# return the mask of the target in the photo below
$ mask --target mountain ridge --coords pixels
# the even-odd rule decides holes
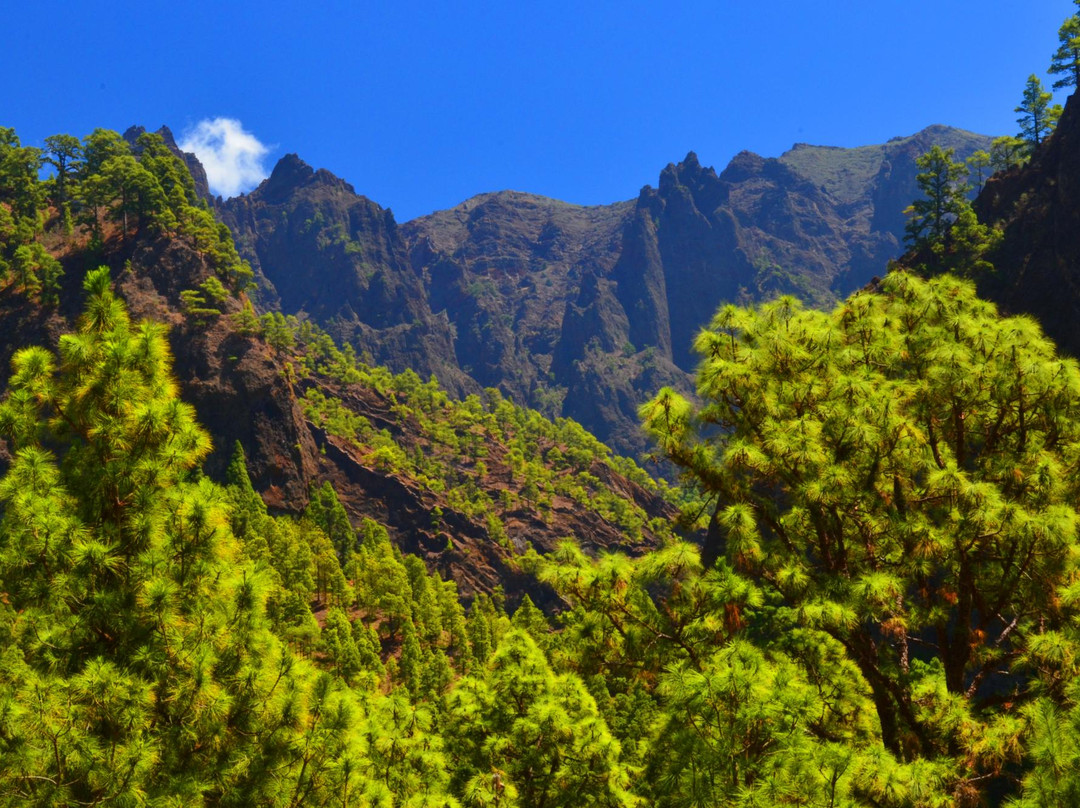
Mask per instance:
[[[656,186],[645,185],[634,199],[587,207],[521,191],[484,192],[449,208],[399,224],[390,212],[326,170],[312,168],[294,154],[283,157],[267,180],[249,194],[215,203],[259,279],[264,307],[308,315],[334,336],[379,364],[435,377],[457,396],[491,387],[550,416],[572,416],[619,451],[633,455],[647,448],[637,422],[637,408],[657,386],[671,385],[690,393],[696,359],[689,349],[693,337],[723,302],[750,303],[790,292],[817,306],[829,305],[884,271],[888,260],[901,254],[905,206],[918,195],[914,159],[935,144],[958,148],[958,157],[989,146],[990,138],[938,124],[882,144],[849,148],[797,144],[776,159],[741,151],[720,172],[702,165],[694,152],[660,170]]]

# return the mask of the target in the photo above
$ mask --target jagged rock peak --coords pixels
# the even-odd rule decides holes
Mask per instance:
[[[263,182],[255,192],[268,201],[273,202],[283,201],[294,191],[307,186],[318,185],[337,189],[352,196],[356,194],[353,186],[326,169],[315,169],[294,153],[289,153],[280,158],[268,179]]]
[[[761,173],[766,164],[769,160],[751,151],[743,150],[734,156],[720,176],[725,182],[736,183]]]
[[[171,130],[168,126],[163,125],[156,130],[156,134],[161,136],[166,146],[172,151],[177,154],[182,154]],[[134,145],[139,137],[148,131],[146,128],[140,125],[132,125],[123,133],[123,137],[129,144]]]
[[[307,184],[315,174],[314,169],[294,153],[289,153],[280,158],[269,177],[259,189],[263,195],[276,197],[286,195],[290,191]]]
[[[145,127],[140,125],[131,125],[123,134],[123,139],[130,144],[134,145],[138,138],[147,131]]]

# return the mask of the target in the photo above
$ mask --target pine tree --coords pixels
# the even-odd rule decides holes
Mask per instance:
[[[495,611],[490,599],[486,594],[481,593],[476,598],[473,603],[467,619],[467,630],[471,651],[471,656],[480,664],[485,664],[494,648],[495,641],[492,627],[495,617]]]
[[[543,649],[548,644],[551,627],[541,611],[537,608],[527,593],[522,599],[510,622],[515,628],[525,632]]]
[[[36,231],[40,226],[39,220],[45,200],[44,189],[37,176],[42,162],[41,150],[31,147],[23,147],[13,128],[0,127],[0,199],[9,204],[15,216],[26,221]]]
[[[179,400],[162,327],[149,323],[132,326],[122,304],[111,292],[106,268],[86,275],[87,306],[76,333],[61,337],[58,357],[38,347],[16,353],[8,397],[0,407],[0,426],[15,450],[10,468],[0,483],[4,511],[0,527],[0,706],[4,719],[0,790],[8,804],[191,804],[205,800],[223,805],[273,804],[311,769],[293,751],[302,727],[313,733],[327,713],[312,713],[322,694],[309,701],[310,673],[273,635],[262,608],[269,590],[264,576],[243,561],[227,520],[220,491],[206,479],[191,475],[210,446],[190,407]],[[319,754],[333,768],[352,741],[348,721],[335,726],[338,743],[325,743]]]
[[[236,440],[231,458],[225,472],[225,480],[231,505],[229,511],[232,531],[242,543],[246,555],[253,560],[268,561],[268,548],[265,535],[268,516],[265,504],[252,485],[248,472],[245,452],[240,442]]]
[[[799,616],[801,625],[824,631],[840,642],[872,691],[884,744],[895,756],[937,758],[961,742],[955,733],[985,732],[975,715],[991,692],[1011,691],[1022,701],[1025,682],[1007,671],[1023,669],[1024,643],[1060,605],[1057,592],[1073,571],[1071,548],[1080,518],[1075,509],[1075,477],[1065,472],[1080,447],[1080,372],[1073,361],[1059,359],[1031,320],[998,318],[991,306],[976,299],[972,287],[947,276],[924,282],[899,272],[886,277],[883,294],[856,294],[830,314],[807,311],[788,298],[752,311],[725,307],[695,344],[705,359],[699,373],[700,410],[669,390],[642,409],[647,424],[669,457],[695,480],[712,503],[704,554],[708,567],[720,561],[753,576]],[[975,757],[970,765],[1001,766]]]
[[[448,695],[446,735],[453,789],[477,805],[522,806],[544,805],[553,808],[568,808],[580,805],[630,806],[639,804],[629,791],[630,773],[620,762],[620,748],[597,711],[595,703],[577,676],[554,674],[539,648],[524,631],[510,630],[499,644],[485,676],[464,678]]]
[[[1014,111],[1021,114],[1017,121],[1021,129],[1019,136],[1028,144],[1029,153],[1033,153],[1052,132],[1061,113],[1060,105],[1051,106],[1052,93],[1043,89],[1042,81],[1033,73],[1028,79],[1024,90],[1022,102]]]
[[[1024,777],[1022,794],[1015,804],[1017,808],[1041,808],[1048,806],[1080,804],[1080,710],[1073,699],[1068,709],[1062,709],[1050,699],[1041,699],[1025,708],[1025,717],[1030,727],[1030,735],[1026,751],[1032,763],[1031,769]]]
[[[322,486],[312,485],[306,515],[318,525],[330,539],[340,558],[344,559],[349,551],[353,549],[356,543],[356,534],[345,510],[329,482],[324,482]]]
[[[348,617],[343,610],[337,607],[331,607],[327,613],[326,622],[321,631],[321,648],[332,664],[336,673],[347,682],[352,682],[363,669],[363,661],[355,639]]]
[[[1052,75],[1062,76],[1053,85],[1054,90],[1080,86],[1080,14],[1074,14],[1065,20],[1058,32],[1059,42],[1059,47],[1052,57],[1052,61],[1048,71]]]
[[[1026,148],[1024,141],[1014,136],[1001,136],[992,141],[990,152],[991,167],[996,171],[1004,171],[1019,165],[1024,161]]]
[[[923,171],[916,176],[924,197],[912,203],[906,212],[911,216],[906,228],[906,239],[913,250],[913,263],[921,274],[928,276],[949,272],[964,277],[975,277],[993,269],[987,257],[1000,242],[1002,234],[997,229],[980,223],[967,197],[970,187],[963,179],[968,170],[966,165],[952,160],[953,151],[935,146],[931,151],[917,158],[916,163]],[[974,164],[980,168],[990,163],[990,155],[977,153]]]
[[[422,691],[421,684],[421,679],[424,666],[424,655],[420,645],[417,629],[410,617],[401,624],[401,632],[402,642],[399,662],[400,680],[413,696],[419,696]]]
[[[934,146],[930,151],[916,159],[916,165],[921,170],[916,179],[924,197],[912,203],[907,212],[911,217],[905,229],[905,239],[916,251],[936,244],[946,244],[950,225],[955,221],[967,203],[966,197],[969,187],[965,181],[967,170],[964,164],[953,160],[954,150]]]
[[[974,171],[976,175],[976,180],[975,189],[976,193],[981,193],[984,186],[986,177],[984,172],[991,167],[992,162],[990,154],[985,150],[980,149],[972,153],[965,161],[969,169]]]
[[[82,156],[82,145],[78,138],[71,135],[60,134],[45,138],[44,161],[53,167],[56,172],[52,182],[54,200],[58,209],[70,216],[69,208],[71,193],[69,186],[75,176],[79,173]]]

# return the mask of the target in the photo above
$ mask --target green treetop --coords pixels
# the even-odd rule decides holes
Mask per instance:
[[[134,326],[110,287],[104,267],[86,276],[87,306],[76,333],[61,337],[58,356],[38,347],[16,353],[8,397],[0,407],[0,427],[14,449],[10,468],[0,482],[0,749],[0,805],[297,805],[304,793],[320,800],[360,783],[340,781],[342,755],[356,758],[349,732],[352,697],[311,675],[272,634],[264,610],[267,588],[264,576],[242,560],[216,487],[191,475],[209,449],[209,439],[176,393],[163,327],[149,323]]]
[[[967,195],[971,188],[965,180],[968,170],[965,164],[952,160],[953,150],[934,147],[915,161],[922,171],[916,177],[924,196],[907,209],[910,218],[906,228],[906,239],[913,250],[919,271],[926,276],[949,271],[968,278],[992,269],[986,257],[1001,239],[999,231],[987,225],[980,224]],[[982,169],[991,164],[990,154],[978,152],[971,158],[982,182]]]
[[[910,218],[905,229],[905,240],[916,249],[932,243],[945,242],[950,227],[967,203],[966,195],[970,188],[966,182],[967,170],[965,164],[953,160],[954,150],[934,146],[931,150],[916,159],[916,165],[921,171],[917,175],[917,182],[924,197],[912,203],[908,211]]]
[[[1023,163],[1025,157],[1026,145],[1022,139],[1011,135],[996,137],[992,142],[990,150],[990,164],[994,171],[1001,171],[1008,170]]]
[[[33,230],[38,228],[37,219],[44,204],[44,190],[38,179],[38,172],[41,166],[41,153],[39,149],[22,146],[14,130],[10,128],[0,127],[0,199],[8,203],[15,215],[33,221]]]
[[[61,134],[45,138],[45,152],[44,161],[53,167],[56,172],[53,182],[55,203],[62,209],[69,201],[70,193],[68,185],[79,172],[82,156],[82,145],[78,138],[71,135]]]
[[[642,409],[647,425],[669,458],[713,501],[704,553],[707,566],[720,560],[752,575],[793,610],[802,624],[825,631],[841,644],[871,689],[885,746],[899,756],[936,756],[957,748],[963,735],[991,758],[1002,753],[1001,741],[972,715],[1006,691],[1022,702],[1025,678],[1015,676],[1031,638],[1064,620],[1058,589],[1076,572],[1076,465],[1080,452],[1080,374],[1075,363],[1058,357],[1030,319],[999,319],[992,306],[977,299],[971,286],[946,275],[926,282],[898,271],[885,278],[883,294],[858,293],[831,313],[805,310],[788,297],[754,310],[725,307],[695,342],[703,360],[698,376],[699,408],[667,389]]]
[[[525,632],[515,629],[505,635],[481,675],[463,679],[448,696],[446,737],[454,786],[462,792],[468,805],[513,808],[526,806],[627,808],[641,804],[629,791],[630,773],[619,759],[621,751],[581,681],[572,674],[556,675],[542,652]]]
[[[1028,79],[1024,90],[1022,102],[1014,111],[1021,114],[1017,121],[1021,128],[1020,137],[1028,144],[1030,152],[1036,150],[1053,130],[1061,113],[1060,105],[1051,105],[1052,93],[1044,90],[1041,80],[1033,73]]]
[[[1059,47],[1052,57],[1052,61],[1048,71],[1052,75],[1058,75],[1062,77],[1053,83],[1053,89],[1059,89],[1080,86],[1080,14],[1074,14],[1065,20],[1058,32],[1059,40]]]
[[[975,189],[977,193],[982,191],[986,177],[985,171],[992,166],[992,159],[990,153],[985,150],[980,149],[971,154],[965,161],[969,169],[975,172],[976,176],[976,180]]]

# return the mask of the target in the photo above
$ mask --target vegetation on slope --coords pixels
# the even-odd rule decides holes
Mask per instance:
[[[313,324],[275,313],[264,315],[262,322],[270,343],[295,352],[292,367],[299,378],[327,378],[344,386],[357,385],[376,391],[389,405],[380,415],[380,428],[339,399],[325,394],[326,386],[308,386],[300,397],[306,414],[319,426],[353,444],[367,463],[417,481],[427,490],[443,495],[451,506],[472,518],[485,518],[499,536],[501,515],[523,504],[549,513],[556,495],[591,508],[620,528],[630,543],[639,543],[648,517],[639,505],[607,487],[590,470],[598,463],[651,493],[667,496],[667,486],[656,482],[630,460],[616,455],[569,418],[550,421],[536,412],[516,407],[491,388],[459,401],[448,396],[433,378],[423,383],[412,370],[397,374],[362,364],[348,347],[343,352]],[[485,461],[493,452],[508,475],[498,481]],[[652,530],[662,536],[668,531],[661,520]],[[406,421],[411,425],[407,435],[401,426]]]
[[[790,297],[754,309],[724,307],[697,339],[699,404],[664,389],[641,412],[661,451],[685,472],[708,530],[701,548],[667,535],[653,553],[586,555],[571,538],[549,553],[524,552],[521,563],[562,598],[562,613],[548,618],[525,596],[509,616],[500,590],[463,605],[455,587],[400,550],[375,520],[352,520],[331,485],[316,486],[303,515],[273,516],[252,486],[239,448],[220,486],[198,472],[210,440],[178,395],[163,327],[131,321],[104,268],[85,273],[85,313],[54,351],[36,346],[17,352],[0,423],[12,454],[0,491],[0,805],[669,806],[1058,806],[1080,801],[1080,468],[1080,367],[1058,356],[1031,319],[1003,318],[940,262],[957,257],[967,209],[916,204],[910,238],[927,258],[924,279],[899,271],[827,312],[806,310]],[[614,466],[644,490],[654,485],[568,422],[548,423],[490,393],[457,403],[415,376],[368,368],[305,322],[255,314],[238,303],[229,306],[236,329],[265,336],[290,363],[281,367],[310,418],[368,464],[420,483],[475,515],[506,515],[485,491],[497,446],[512,499],[585,498],[632,535],[644,518],[605,488],[595,471]],[[46,216],[25,167],[35,159],[9,137],[3,205],[19,248],[41,243]],[[122,183],[101,203],[121,244],[146,228],[171,227],[161,202],[128,209]],[[925,190],[952,204],[959,174],[945,151],[925,159]],[[220,323],[227,299],[212,284],[193,295],[183,298],[193,322]],[[44,272],[7,276],[10,294],[49,307]],[[68,182],[50,210],[62,228]]]
[[[648,555],[587,557],[570,541],[548,557],[529,553],[524,563],[565,600],[557,630],[526,598],[509,618],[499,592],[462,607],[454,585],[431,575],[370,519],[354,528],[330,487],[320,487],[301,517],[271,517],[251,486],[239,451],[222,489],[194,471],[208,444],[189,407],[178,402],[161,328],[130,323],[103,270],[87,275],[87,312],[55,356],[39,347],[19,352],[0,423],[15,452],[3,496],[0,771],[6,803],[493,805],[973,805],[980,795],[1019,793],[1041,805],[1075,787],[1058,762],[1075,745],[1078,553],[1073,465],[1078,462],[1080,370],[1055,356],[1029,321],[1001,320],[960,281],[891,276],[881,294],[859,294],[831,314],[803,310],[787,299],[755,311],[728,309],[702,337],[701,412],[665,392],[649,407],[648,422],[673,460],[684,465],[714,504],[705,551],[674,539]]]
[[[30,304],[29,320],[48,318],[63,292],[67,311],[80,274],[99,257],[113,263],[125,294],[145,311],[176,325],[171,338],[187,369],[187,392],[194,388],[218,407],[250,406],[236,398],[253,395],[260,414],[293,417],[292,425],[263,423],[262,430],[281,433],[270,447],[271,483],[276,506],[302,508],[310,481],[333,478],[338,485],[361,475],[345,503],[352,518],[375,517],[414,549],[427,548],[427,562],[458,578],[469,595],[522,576],[513,569],[513,557],[530,545],[550,548],[559,537],[572,533],[593,546],[651,547],[670,531],[671,494],[628,460],[617,456],[571,421],[550,422],[536,413],[515,408],[492,389],[459,401],[409,371],[397,375],[360,363],[351,347],[342,352],[327,335],[309,321],[275,314],[258,317],[243,289],[251,275],[225,231],[195,197],[190,175],[158,135],[141,134],[132,147],[116,134],[99,129],[82,141],[68,136],[49,138],[49,152],[11,146],[12,189],[0,211],[26,211],[18,235],[60,272],[59,255],[74,275],[45,302],[34,285],[12,289]],[[250,429],[230,429],[228,413],[210,412],[220,442],[229,447],[235,434],[251,447]],[[123,183],[109,181],[120,168],[137,177],[146,197],[131,201]],[[36,177],[44,159],[64,166],[46,181]],[[161,255],[170,257],[166,266],[146,267],[141,263]],[[200,231],[190,225],[206,220],[214,226]],[[65,327],[62,317],[53,316],[57,331]],[[267,467],[265,447],[261,446],[261,468]],[[262,398],[276,399],[268,409]]]

